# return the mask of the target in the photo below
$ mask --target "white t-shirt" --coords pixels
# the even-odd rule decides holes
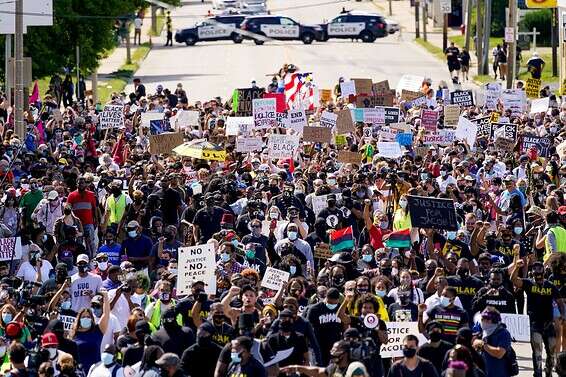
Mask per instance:
[[[452,184],[453,185],[457,185],[457,181],[456,180],[453,176],[449,175],[444,179],[440,176],[436,178],[439,188],[442,193],[445,193],[448,185]]]
[[[25,281],[30,282],[36,282],[36,277],[37,269],[31,265],[27,260],[20,265],[20,267],[17,272],[16,276],[21,278]],[[41,275],[42,283],[49,279],[49,274],[53,267],[50,262],[46,260],[42,260]]]
[[[88,373],[88,377],[106,377],[113,376],[113,372],[114,368],[119,368],[115,374],[116,377],[124,377],[124,369],[119,365],[115,363],[112,367],[108,368],[101,362],[99,362],[93,365],[92,365]]]
[[[120,332],[123,327],[121,327],[119,322],[115,315],[111,313],[110,315],[106,332],[104,333],[100,348],[101,354],[104,350],[104,349],[107,344],[114,344],[115,339],[114,335]],[[100,318],[96,318],[95,320],[97,324],[100,322]]]
[[[434,294],[429,297],[425,300],[425,303],[427,307],[427,310],[436,306],[440,304],[440,297],[436,291]],[[463,309],[462,303],[458,297],[456,297],[454,301],[454,305]],[[428,318],[428,316],[425,311],[424,316],[423,314],[423,319],[425,323]]]
[[[118,323],[120,324],[120,328],[126,327],[129,315],[130,315],[130,310],[129,305],[126,299],[123,294],[121,294],[114,306],[111,312],[117,319]],[[108,298],[111,303],[113,301],[117,291],[117,289],[113,289],[108,291]]]
[[[72,306],[71,309],[77,312],[83,308],[90,308],[92,296],[96,294],[102,286],[102,280],[100,276],[88,272],[86,277],[80,277],[78,273],[77,273],[71,276],[71,285],[70,289]]]
[[[141,18],[137,17],[134,20],[134,25],[135,29],[141,29],[141,28],[143,24],[143,22]]]
[[[424,301],[424,295],[421,289],[417,287],[412,288],[413,292],[412,293],[412,302],[417,305],[423,303]],[[388,292],[388,297],[394,298],[395,302],[399,302],[398,293],[398,287],[391,289],[389,293]]]

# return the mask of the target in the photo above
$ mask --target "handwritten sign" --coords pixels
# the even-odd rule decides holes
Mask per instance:
[[[422,109],[421,112],[421,124],[427,132],[435,132],[437,128],[438,114],[438,112],[433,110],[426,109]]]
[[[458,105],[444,105],[444,125],[447,126],[456,126],[458,123],[458,121],[460,113],[460,106]]]
[[[183,133],[169,132],[171,133],[162,133],[158,135],[149,135],[149,141],[150,153],[155,154],[168,154],[172,153],[172,149],[184,143]]]
[[[306,126],[303,130],[303,141],[308,142],[312,142],[327,143],[331,142],[332,138],[332,129],[325,127],[314,127]]]
[[[304,128],[307,124],[306,114],[304,109],[290,109],[286,121],[286,128],[292,129],[298,134],[302,134]]]
[[[439,145],[444,146],[452,144],[454,140],[455,136],[454,137],[455,131],[453,130],[447,130],[443,129],[433,133],[423,135],[423,145]]]
[[[400,146],[398,142],[378,142],[377,144],[378,154],[379,156],[387,158],[398,158],[402,156],[402,152]]]
[[[253,127],[254,123],[254,119],[250,116],[251,117],[229,117],[226,119],[225,130],[225,135],[230,136],[245,135],[249,133]]]
[[[296,152],[299,146],[300,135],[273,134],[269,136],[268,145],[268,149],[269,157],[272,158],[282,159],[287,158],[292,158]]]
[[[462,116],[460,116],[457,128],[456,127],[455,138],[459,140],[466,140],[469,146],[473,146],[475,142],[476,138],[477,130],[477,125],[466,118]]]
[[[342,134],[353,132],[355,131],[351,111],[348,109],[342,109],[337,114],[336,127],[337,133]]]
[[[548,110],[550,98],[548,97],[544,97],[546,98],[534,99],[531,102],[531,107],[530,114],[542,113],[547,111]]]
[[[357,152],[348,151],[344,150],[339,150],[338,153],[337,159],[339,162],[355,164],[359,165],[361,160],[361,155]]]
[[[335,127],[336,127],[337,119],[337,114],[331,112],[325,111],[323,111],[320,118],[320,126],[322,127],[326,127],[331,129]]]
[[[177,129],[182,130],[188,127],[190,128],[195,127],[200,127],[200,112],[192,110],[180,110],[177,114],[175,124]]]
[[[485,106],[488,110],[492,110],[496,109],[502,89],[501,83],[488,83],[484,85]]]
[[[443,229],[452,231],[456,231],[458,227],[454,202],[452,199],[446,199],[418,196],[407,196],[412,227]]]
[[[501,320],[506,326],[511,335],[512,339],[521,342],[530,342],[530,323],[528,315],[520,314],[501,313]]]
[[[246,153],[256,151],[261,151],[263,146],[262,138],[258,136],[259,137],[251,137],[239,136],[236,140],[236,152]]]
[[[526,78],[525,92],[528,98],[539,98],[540,96],[540,90],[542,82],[540,79],[532,78]]]
[[[116,105],[108,104],[105,105],[100,117],[100,129],[103,130],[107,129],[120,128],[124,126],[124,105]]]
[[[205,292],[209,294],[216,294],[216,275],[215,277],[216,264],[214,246],[210,244],[205,244],[196,246],[179,248],[178,253],[179,257],[178,262],[177,291],[177,296],[190,295],[193,282],[197,281],[201,281],[205,283]]]
[[[11,237],[7,238],[0,238],[0,261],[4,261],[13,259],[16,260],[20,260],[22,257],[22,252],[21,237]]]
[[[377,124],[385,124],[385,109],[382,107],[379,107],[375,108],[365,108],[364,111],[364,122],[370,124],[376,125]]]
[[[253,99],[253,114],[254,124],[255,128],[260,129],[272,128],[277,126],[276,109],[276,99],[272,98],[262,98],[260,99]]]
[[[278,291],[282,287],[284,283],[288,282],[291,273],[271,267],[267,267],[262,281],[261,286],[270,289]]]

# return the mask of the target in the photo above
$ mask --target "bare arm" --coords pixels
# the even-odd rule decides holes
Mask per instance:
[[[111,312],[110,303],[108,297],[108,292],[105,290],[101,290],[100,293],[102,294],[103,298],[103,313],[100,319],[99,325],[100,331],[104,334],[107,330]]]
[[[197,327],[198,328],[202,323],[203,322],[201,318],[200,319],[201,307],[202,305],[200,301],[196,300],[193,306],[191,313],[191,317],[196,328]]]

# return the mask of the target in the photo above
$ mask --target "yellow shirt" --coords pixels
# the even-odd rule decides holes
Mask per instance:
[[[409,212],[405,215],[403,209],[399,209],[395,211],[393,222],[393,231],[396,231],[410,228],[412,227]]]

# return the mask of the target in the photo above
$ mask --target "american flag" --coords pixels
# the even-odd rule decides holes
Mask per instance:
[[[316,92],[314,83],[312,81],[312,73],[293,73],[286,76],[284,89],[286,98],[286,104],[289,109],[302,108],[309,110],[314,110],[315,106],[315,94]]]

